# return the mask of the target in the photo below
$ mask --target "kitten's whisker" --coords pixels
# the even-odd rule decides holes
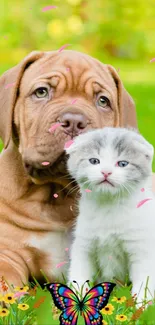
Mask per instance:
[[[71,189],[69,190],[66,196],[66,198],[69,194],[70,195],[77,190],[78,193],[80,190],[78,185],[77,185],[75,186]]]

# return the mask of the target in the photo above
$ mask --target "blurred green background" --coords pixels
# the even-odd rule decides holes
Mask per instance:
[[[82,51],[97,58],[105,63],[112,64],[119,72],[120,76],[123,81],[125,86],[133,97],[136,103],[139,129],[144,136],[155,146],[155,138],[154,134],[155,122],[155,62],[150,63],[150,60],[155,57],[155,2],[150,0],[62,0],[43,1],[37,0],[1,0],[0,5],[0,74],[11,67],[15,65],[26,55],[33,50],[56,50],[66,43],[71,44],[68,49],[73,49],[78,51]],[[54,4],[57,8],[47,11],[42,11],[43,7]]]

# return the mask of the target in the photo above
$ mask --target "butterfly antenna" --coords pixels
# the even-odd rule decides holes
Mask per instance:
[[[90,281],[88,280],[86,280],[82,286],[81,292],[81,296],[83,296],[83,289],[85,284],[88,283],[88,285]]]
[[[73,283],[76,283],[78,287],[78,288],[80,292],[80,288],[78,283],[76,282],[78,281],[73,280]]]

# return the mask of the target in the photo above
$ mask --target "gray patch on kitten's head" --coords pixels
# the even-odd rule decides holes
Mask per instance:
[[[86,186],[90,185],[90,187],[96,190],[109,191],[115,192],[128,185],[130,187],[140,183],[150,176],[152,171],[152,160],[154,151],[153,146],[146,141],[137,131],[129,129],[105,127],[104,129],[99,129],[90,131],[75,138],[74,144],[65,151],[69,154],[68,166],[68,170],[80,185],[85,182]],[[101,170],[112,172],[108,179],[115,186],[113,187],[105,184],[97,185],[104,179]],[[128,167],[116,167],[116,163],[121,160],[129,161]],[[89,158],[96,158],[100,160],[100,164],[97,166],[90,165]]]

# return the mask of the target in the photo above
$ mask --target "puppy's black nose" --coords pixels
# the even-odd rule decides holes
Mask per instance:
[[[81,114],[66,112],[60,118],[60,122],[64,124],[62,126],[68,134],[75,134],[77,135],[82,132],[80,131],[83,130],[86,128],[87,124],[87,119],[85,115]]]

